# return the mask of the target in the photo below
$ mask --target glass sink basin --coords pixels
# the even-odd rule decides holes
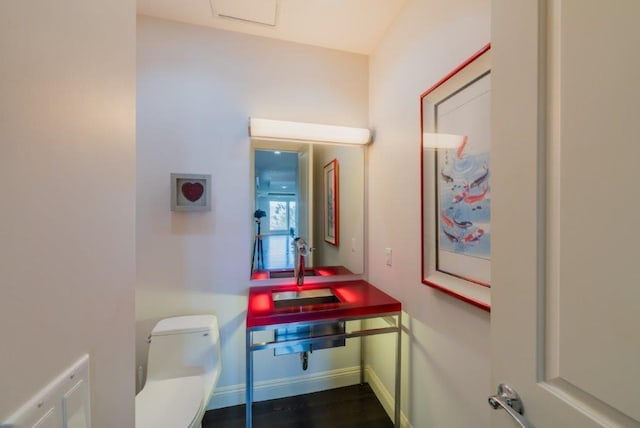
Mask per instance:
[[[341,303],[340,299],[336,296],[331,289],[327,288],[322,289],[302,290],[275,292],[271,293],[275,308],[291,307],[300,306],[334,303]]]

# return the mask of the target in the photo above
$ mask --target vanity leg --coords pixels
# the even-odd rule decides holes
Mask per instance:
[[[396,360],[395,387],[395,401],[394,424],[396,428],[400,428],[401,418],[401,349],[401,342],[402,330],[401,313],[399,313],[397,320],[398,325],[397,338]]]
[[[360,383],[362,386],[365,382],[365,336],[361,336],[360,339]],[[361,325],[361,329],[362,331],[362,327]]]
[[[252,420],[253,382],[253,352],[251,348],[252,346],[252,332],[249,330],[247,330],[246,335],[246,428],[252,428]]]

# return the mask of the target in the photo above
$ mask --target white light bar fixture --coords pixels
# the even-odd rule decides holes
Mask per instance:
[[[424,132],[423,135],[423,148],[428,149],[453,149],[457,148],[464,142],[467,137],[462,135],[449,134],[439,133],[434,133]]]
[[[287,141],[306,142],[310,143],[317,142],[321,142],[337,144],[354,144],[365,145],[371,142],[371,133],[369,129],[365,128],[360,128],[317,124],[254,118],[250,118],[249,131],[250,137],[258,139],[269,140]]]

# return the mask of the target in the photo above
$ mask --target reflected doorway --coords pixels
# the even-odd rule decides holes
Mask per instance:
[[[264,212],[265,216],[261,219],[259,224],[260,236],[256,229],[256,240],[261,240],[261,245],[254,245],[254,252],[259,250],[261,254],[254,254],[255,259],[262,261],[253,267],[262,270],[293,268],[294,262],[292,242],[297,237],[305,233],[307,220],[305,211],[299,208],[305,206],[306,186],[300,186],[300,173],[306,174],[305,156],[301,156],[301,152],[280,150],[256,149],[254,153],[255,181],[255,208]]]

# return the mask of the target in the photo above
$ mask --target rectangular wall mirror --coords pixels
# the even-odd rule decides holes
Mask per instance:
[[[328,276],[358,274],[364,273],[364,147],[340,145],[269,141],[252,139],[252,176],[253,190],[251,280],[261,280],[283,278],[293,278],[295,252],[292,244],[295,238],[301,237],[313,249],[305,259],[305,276]],[[327,194],[327,184],[324,174],[327,165],[334,161],[336,166],[336,181],[331,183],[331,189],[335,189],[335,206],[332,210],[331,224],[336,225],[337,240],[325,240],[327,208],[326,200],[334,196]]]

